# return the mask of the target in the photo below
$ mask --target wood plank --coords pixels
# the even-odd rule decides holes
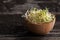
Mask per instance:
[[[0,39],[1,40],[60,40],[60,37],[3,37],[1,38]]]
[[[5,12],[1,13],[0,11],[0,15],[22,15],[23,13],[24,12],[16,11],[14,12]],[[51,12],[51,13],[56,15],[60,15],[60,12]]]
[[[51,13],[56,15],[60,15],[60,12],[51,12]]]
[[[57,1],[32,1],[34,2],[30,2],[33,3],[57,3]]]

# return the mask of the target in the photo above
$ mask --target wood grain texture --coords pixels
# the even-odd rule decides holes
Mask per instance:
[[[40,1],[33,0],[33,3],[31,0],[30,2],[27,0],[23,1],[25,0],[20,1],[22,0],[18,1],[20,0],[13,0],[15,1],[12,0],[12,2],[10,2],[7,0],[7,2],[6,0],[4,4],[0,4],[1,5],[0,8],[0,12],[1,10],[0,15],[0,40],[26,40],[24,39],[29,40],[60,40],[60,1],[58,0],[59,1],[55,0],[51,1],[47,1],[47,2],[43,0],[44,1],[38,0]],[[25,13],[27,9],[31,8],[32,7],[39,7],[37,8],[41,7],[39,8],[43,7],[42,8],[46,7],[50,8],[50,11],[54,11],[51,13],[55,14],[57,19],[56,22],[54,29],[49,33],[48,34],[43,36],[44,35],[38,35],[31,32],[27,30],[25,26],[24,26],[22,22],[24,22],[21,17],[21,15]],[[1,2],[3,0],[0,1]],[[27,2],[27,3],[26,4],[26,2]],[[8,6],[5,6],[6,5]],[[10,10],[11,10],[11,11],[10,12]]]

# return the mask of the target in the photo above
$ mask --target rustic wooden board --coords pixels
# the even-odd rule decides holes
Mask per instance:
[[[0,39],[1,40],[60,40],[60,37],[3,37],[1,38]]]
[[[43,1],[45,0],[42,1],[38,0],[40,1],[32,0],[33,1],[29,0],[24,0],[26,1],[22,0],[18,1],[20,0],[13,0],[15,1],[12,0],[12,2],[10,2],[7,0],[8,1],[4,1],[8,3],[0,4],[1,6],[0,7],[0,11],[3,11],[1,12],[0,13],[0,40],[60,40],[60,12],[56,12],[56,11],[60,11],[60,1],[59,0],[55,0],[51,1],[53,0],[49,1]],[[44,35],[39,35],[32,33],[26,29],[26,28],[23,24],[22,22],[24,22],[21,17],[22,16],[20,15],[25,13],[27,9],[31,8],[32,7],[38,7],[36,8],[42,7],[46,7],[50,8],[51,11],[55,11],[51,13],[55,14],[57,19],[56,22],[54,29],[49,33],[48,34],[43,36]],[[3,0],[0,1],[0,2],[3,1]],[[16,1],[17,1],[17,2],[16,3]],[[27,2],[27,3],[26,4],[26,2]],[[17,6],[17,4],[18,4],[18,5]],[[20,6],[20,4],[21,4],[21,5]],[[8,6],[5,6],[6,5]]]

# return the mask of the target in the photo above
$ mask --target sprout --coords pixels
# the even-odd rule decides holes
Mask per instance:
[[[26,14],[27,19],[32,22],[34,23],[38,23],[43,22],[41,23],[48,22],[49,22],[53,20],[54,16],[54,15],[49,12],[47,8],[45,9],[41,9],[33,8],[35,9],[30,9]]]

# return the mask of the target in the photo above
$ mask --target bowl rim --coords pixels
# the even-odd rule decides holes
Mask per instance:
[[[49,22],[47,22],[41,23],[43,22],[38,23],[34,23],[30,21],[27,19],[25,19],[26,21],[32,24],[37,24],[35,25],[40,24],[48,24],[54,21],[56,21],[56,18],[55,18]]]

